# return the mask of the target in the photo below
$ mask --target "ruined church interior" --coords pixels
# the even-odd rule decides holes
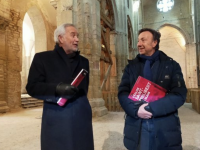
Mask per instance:
[[[79,31],[79,46],[80,54],[89,60],[90,70],[88,98],[92,108],[94,140],[95,150],[126,150],[123,143],[124,112],[120,105],[117,96],[118,89],[125,66],[128,64],[128,60],[134,59],[138,53],[137,47],[138,35],[138,31],[142,28],[151,28],[161,33],[160,48],[158,48],[179,63],[181,68],[188,92],[185,104],[179,110],[179,115],[181,123],[183,143],[183,150],[200,150],[200,66],[200,0],[0,0],[0,150],[40,150],[40,131],[43,101],[34,98],[27,94],[26,87],[29,69],[35,53],[53,50],[55,45],[54,38],[54,31],[56,27],[64,23],[73,23]]]

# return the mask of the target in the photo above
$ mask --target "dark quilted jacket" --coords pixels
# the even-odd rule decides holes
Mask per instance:
[[[153,102],[149,103],[151,109],[153,114],[153,119],[155,127],[156,133],[155,139],[156,143],[154,146],[153,150],[183,150],[181,145],[182,141],[181,134],[180,121],[178,115],[178,108],[184,104],[186,97],[187,90],[185,84],[181,70],[181,69],[178,63],[168,56],[161,51],[160,52],[159,56],[160,58],[160,63],[157,76],[155,83],[161,86],[167,90],[167,93],[165,97]],[[143,67],[144,65],[140,59],[139,55],[133,60],[129,61],[129,63],[126,67],[120,84],[118,90],[118,97],[121,105],[127,115],[125,120],[124,135],[124,144],[127,149],[132,150],[136,150],[139,140],[140,131],[141,123],[141,119],[137,117],[138,106],[134,102],[128,98],[130,92],[139,75],[143,76]]]

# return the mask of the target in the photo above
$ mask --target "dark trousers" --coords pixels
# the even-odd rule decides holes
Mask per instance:
[[[139,146],[137,150],[153,150],[153,146],[155,143],[155,134],[153,120],[151,119],[143,119],[142,124],[140,139]]]

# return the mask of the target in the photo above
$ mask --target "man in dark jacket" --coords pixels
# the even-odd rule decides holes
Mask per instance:
[[[55,47],[53,51],[49,51],[38,53],[35,55],[31,66],[28,79],[28,83],[26,87],[28,93],[33,97],[40,99],[44,101],[41,132],[41,150],[94,150],[93,138],[92,123],[92,114],[91,107],[88,100],[87,95],[89,82],[89,60],[79,54],[78,47],[78,42],[79,42],[77,30],[73,24],[63,24],[56,29],[54,33],[54,39],[56,43]],[[73,80],[82,69],[88,70],[88,73],[79,85],[78,87],[72,86],[71,83]],[[68,99],[64,106],[58,105],[61,98]]]
[[[138,44],[137,44],[139,52],[135,59],[131,60],[125,69],[118,91],[118,96],[120,103],[126,114],[125,124],[124,131],[124,144],[127,149],[132,150],[182,150],[182,141],[181,134],[180,121],[178,115],[178,109],[184,104],[186,97],[187,90],[185,84],[181,70],[181,69],[178,63],[161,51],[159,49],[160,33],[152,29],[144,28],[139,31],[138,38]],[[139,75],[159,85],[168,91],[164,97],[152,102],[147,103],[142,100],[140,101],[133,101],[127,97],[132,89]]]

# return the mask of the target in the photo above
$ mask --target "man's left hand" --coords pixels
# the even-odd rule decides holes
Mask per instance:
[[[153,116],[152,113],[146,110],[145,109],[144,107],[148,105],[148,103],[144,103],[146,104],[141,105],[138,111],[138,115],[137,113],[138,117],[139,117],[143,119],[149,119]]]

